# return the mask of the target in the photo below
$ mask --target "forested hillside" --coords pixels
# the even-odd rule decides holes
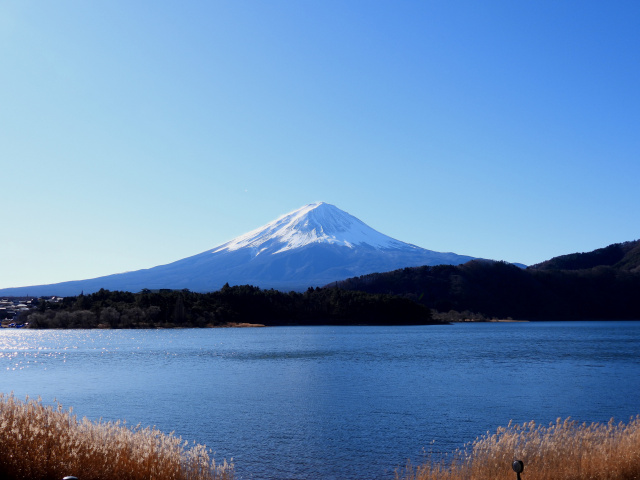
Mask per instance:
[[[640,240],[628,242],[613,244],[606,247],[585,253],[576,253],[560,256],[530,267],[530,269],[543,270],[577,270],[593,268],[599,266],[609,266],[622,270],[640,272]]]
[[[398,295],[414,300],[439,312],[465,312],[466,317],[488,318],[541,319],[640,319],[640,241],[612,245],[594,252],[562,256],[524,270],[508,263],[475,260],[459,266],[444,266],[408,268],[386,273],[368,275],[337,282],[340,288]]]
[[[56,303],[40,299],[36,309],[25,313],[21,320],[29,323],[30,328],[117,328],[192,327],[223,326],[240,323],[272,325],[353,324],[422,324],[439,323],[431,318],[430,310],[405,298],[348,291],[335,288],[311,288],[303,293],[285,293],[274,290],[263,290],[257,287],[225,285],[220,291],[204,294],[196,293],[185,290],[165,290],[154,292],[147,290],[134,294],[129,292],[101,290],[92,294],[64,298],[62,302]]]

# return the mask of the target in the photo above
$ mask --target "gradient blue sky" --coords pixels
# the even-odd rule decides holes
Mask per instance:
[[[335,205],[389,236],[430,249],[530,264],[563,254],[589,250],[640,237],[640,2],[636,1],[277,1],[4,1],[0,3],[0,169],[3,185],[0,201],[0,288],[81,279],[163,264],[210,249],[307,203],[325,201]]]

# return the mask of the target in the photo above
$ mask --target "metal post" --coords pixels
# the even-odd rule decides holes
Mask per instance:
[[[523,472],[524,468],[524,464],[521,460],[517,460],[512,463],[512,469],[516,472],[517,476],[517,480],[521,480],[520,474]]]

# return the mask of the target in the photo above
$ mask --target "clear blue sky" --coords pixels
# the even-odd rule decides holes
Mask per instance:
[[[0,288],[87,278],[163,264],[205,251],[308,203],[326,200],[389,236],[429,249],[530,264],[563,254],[589,250],[640,237],[640,3],[636,1],[306,1],[55,1],[5,0],[0,3],[0,214]]]

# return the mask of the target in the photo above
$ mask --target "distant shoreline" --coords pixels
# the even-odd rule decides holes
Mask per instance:
[[[530,322],[530,320],[526,320],[508,319],[490,319],[492,320],[487,320],[487,322],[502,323],[525,323]]]
[[[235,322],[230,322],[226,324],[211,326],[211,328],[257,328],[266,327],[266,325],[257,323]]]

